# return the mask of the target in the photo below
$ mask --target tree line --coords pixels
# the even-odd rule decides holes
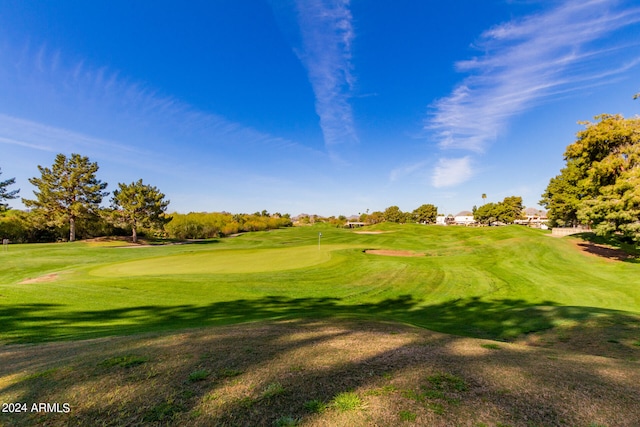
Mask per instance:
[[[172,220],[164,228],[168,236],[178,239],[202,239],[228,236],[243,232],[260,231],[292,226],[293,223],[289,214],[269,214],[266,210],[252,214],[233,214],[225,212],[193,212],[186,214],[172,213]]]
[[[156,187],[143,183],[143,179],[127,184],[118,182],[118,187],[112,194],[110,207],[102,207],[101,203],[109,194],[106,190],[108,184],[97,179],[98,164],[79,154],[73,154],[68,158],[63,154],[58,154],[51,168],[38,166],[40,176],[28,179],[35,186],[34,199],[21,199],[30,211],[12,211],[4,201],[17,198],[20,189],[9,191],[8,187],[15,184],[15,179],[0,181],[0,237],[17,242],[42,242],[106,236],[130,235],[133,242],[137,241],[139,232],[146,234],[178,239],[201,239],[223,237],[243,232],[267,230],[294,225],[290,214],[270,214],[265,210],[251,214],[233,214],[226,212],[198,212],[165,214],[170,201]],[[371,225],[383,222],[434,224],[438,215],[438,208],[432,204],[424,204],[409,212],[404,212],[397,206],[393,205],[382,211],[360,213],[358,221]],[[491,224],[495,222],[512,223],[514,219],[519,218],[522,210],[522,198],[513,196],[498,203],[489,203],[473,210],[477,221],[484,224]],[[299,224],[327,223],[340,227],[349,222],[345,216],[323,218],[316,215],[303,215],[297,219]]]
[[[166,211],[170,202],[158,188],[144,183],[142,179],[131,183],[118,183],[118,188],[113,191],[109,207],[102,207],[101,202],[110,194],[106,190],[108,184],[97,179],[98,164],[79,154],[73,154],[69,157],[58,153],[51,168],[38,166],[40,176],[28,179],[35,188],[33,199],[21,199],[29,211],[11,210],[6,201],[18,198],[19,189],[10,189],[15,183],[15,178],[0,181],[0,238],[20,242],[43,242],[63,240],[75,241],[77,237],[86,238],[129,234],[133,242],[137,242],[139,233],[151,234],[180,239],[194,239],[218,237],[246,231],[257,231],[293,225],[289,215],[278,214],[270,215],[266,210],[255,214],[197,213],[167,215]]]
[[[170,202],[158,188],[144,183],[142,179],[128,184],[118,182],[118,187],[112,194],[110,207],[101,207],[102,200],[108,196],[107,183],[97,180],[98,164],[81,155],[73,154],[68,158],[63,154],[58,154],[51,168],[38,166],[40,176],[28,179],[36,187],[34,199],[21,199],[30,211],[13,211],[4,202],[16,198],[20,190],[8,189],[16,183],[14,178],[0,182],[0,237],[19,242],[39,242],[129,234],[136,243],[139,232],[177,239],[201,239],[227,236],[242,232],[267,230],[294,225],[290,214],[270,214],[265,210],[251,214],[233,214],[226,212],[199,212],[165,214]],[[621,231],[638,233],[638,217],[640,203],[627,194],[628,207],[635,207],[635,221],[622,221],[634,212],[621,209],[613,197],[633,188],[640,188],[640,178],[636,167],[640,119],[624,119],[619,116],[599,116],[601,121],[597,124],[588,123],[586,130],[578,134],[578,141],[567,148],[566,158],[567,165],[556,178],[552,178],[540,204],[548,208],[552,225],[596,224],[596,230],[602,233]],[[438,215],[438,208],[432,204],[424,204],[409,212],[404,212],[396,205],[391,206],[382,211],[360,213],[359,221],[369,225],[385,222],[434,224]],[[499,202],[473,207],[473,217],[479,223],[485,225],[500,223],[509,224],[522,217],[523,207],[521,196],[510,196]],[[343,216],[325,218],[307,214],[298,219],[299,223],[325,222],[337,226],[344,226],[348,219]],[[610,209],[605,214],[605,206],[617,206],[615,221]],[[598,138],[605,138],[607,143],[599,142]]]
[[[359,215],[359,221],[368,224],[375,224],[383,222],[404,223],[412,222],[426,224],[435,224],[438,213],[437,207],[432,204],[424,204],[410,212],[403,212],[398,206],[394,205],[390,206],[383,211],[366,212]]]

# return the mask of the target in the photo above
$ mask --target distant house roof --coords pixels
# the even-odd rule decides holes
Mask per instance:
[[[539,216],[547,216],[547,212],[545,211],[534,208],[526,208],[525,211],[525,215],[534,216],[534,215]]]
[[[473,213],[469,211],[462,211],[455,215],[456,216],[473,216]]]

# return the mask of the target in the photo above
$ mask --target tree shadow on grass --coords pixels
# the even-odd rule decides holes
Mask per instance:
[[[634,263],[640,263],[640,252],[634,245],[621,240],[621,238],[616,236],[610,237],[599,236],[594,233],[589,232],[572,235],[572,238],[582,240],[576,244],[583,251],[590,254],[612,260]]]
[[[83,425],[99,423],[106,425],[243,425],[270,426],[286,415],[312,425],[400,425],[400,413],[409,411],[417,415],[419,425],[554,425],[588,425],[595,422],[611,425],[636,425],[640,417],[634,410],[640,402],[640,377],[635,370],[627,381],[616,376],[622,366],[615,365],[616,374],[611,373],[612,366],[598,358],[558,360],[557,354],[550,352],[531,353],[502,343],[498,349],[483,349],[481,343],[397,324],[359,320],[301,319],[197,330],[170,336],[143,336],[71,343],[75,357],[62,360],[59,345],[25,348],[40,367],[9,387],[0,388],[0,394],[16,396],[19,402],[69,401],[73,408],[69,414],[12,414],[9,425]],[[346,414],[330,407],[322,414],[315,414],[304,404],[314,400],[329,404],[336,395],[353,390],[369,409],[358,409]],[[414,305],[409,297],[385,301],[383,308],[389,312]],[[124,355],[140,358],[141,364],[130,367],[106,364]],[[9,362],[0,371],[0,377],[27,370]],[[269,298],[267,304],[279,309],[283,301],[279,298]],[[444,380],[444,387],[436,388],[430,378]],[[474,302],[469,309],[476,311],[487,307]],[[190,380],[194,372],[204,373],[198,381]],[[446,381],[455,381],[463,387],[448,386]],[[20,358],[20,346],[16,349],[15,360]],[[322,301],[311,305],[326,305],[332,302]],[[503,381],[511,376],[515,381]]]
[[[391,406],[396,413],[380,414],[375,423],[389,425],[397,420],[397,412],[409,407],[428,425],[463,424],[468,417],[485,423],[472,412],[489,404],[498,415],[486,420],[510,423],[525,415],[540,425],[561,425],[567,418],[575,424],[582,424],[567,414],[581,403],[579,395],[596,396],[585,402],[602,412],[617,405],[628,390],[607,374],[609,367],[604,361],[600,370],[593,362],[568,362],[577,370],[565,374],[561,363],[549,374],[549,366],[519,350],[487,350],[476,344],[475,351],[464,353],[456,348],[465,338],[411,329],[390,322],[404,322],[432,330],[471,337],[510,340],[524,333],[543,331],[566,321],[586,325],[595,318],[629,327],[638,326],[638,317],[623,312],[586,307],[565,307],[549,301],[536,305],[516,299],[487,300],[468,298],[429,305],[408,295],[372,303],[350,304],[339,298],[294,298],[271,296],[252,300],[244,299],[200,305],[140,306],[92,311],[67,311],[63,305],[35,304],[0,307],[0,324],[4,325],[8,342],[17,343],[99,337],[277,319],[287,322],[258,322],[251,325],[222,327],[222,331],[198,329],[176,335],[175,341],[163,342],[163,337],[141,336],[72,343],[61,356],[55,344],[11,361],[5,354],[18,354],[23,347],[6,346],[0,378],[24,375],[24,379],[0,388],[0,394],[31,402],[58,401],[63,390],[77,390],[76,394],[63,394],[77,407],[72,414],[14,415],[9,423],[84,425],[91,420],[111,420],[113,425],[131,424],[185,425],[197,420],[200,425],[273,425],[281,415],[309,420],[313,419],[303,403],[316,399],[328,403],[338,394],[352,390],[369,390],[373,393],[387,393],[380,403]],[[428,376],[440,373],[463,378],[471,391],[445,397],[427,398]],[[525,389],[506,392],[498,378],[520,374],[527,383]],[[140,358],[140,367],[123,367],[103,363],[125,357]],[[138,382],[145,388],[114,400],[106,390],[133,390]],[[327,424],[343,425],[350,421],[334,410]],[[584,381],[590,377],[584,391],[572,393],[569,388]],[[93,387],[91,404],[84,404],[86,387]],[[190,381],[190,375],[201,372],[207,376],[200,381]],[[639,403],[637,397],[624,400],[625,407]],[[464,408],[456,408],[454,400],[462,398]],[[284,391],[267,395],[269,387],[277,391],[280,385]],[[385,379],[397,376],[403,380],[395,383]],[[609,390],[616,390],[613,396],[600,397]],[[323,351],[327,358],[313,361]],[[488,368],[496,378],[485,377]],[[548,396],[564,396],[550,402]],[[397,333],[404,339],[392,342]],[[528,392],[529,388],[547,393]],[[362,352],[351,358],[352,351]],[[374,343],[374,336],[384,337]]]
[[[211,238],[207,239],[189,239],[185,241],[185,243],[190,244],[203,245],[207,245],[212,244],[219,243],[222,241],[219,239],[214,239]]]
[[[69,311],[63,305],[47,304],[26,304],[0,307],[0,322],[3,326],[2,338],[4,342],[13,344],[90,338],[218,325],[224,325],[264,320],[306,318],[358,318],[404,322],[435,331],[471,337],[507,341],[511,341],[522,335],[551,329],[560,324],[582,324],[592,319],[608,319],[614,324],[634,326],[638,325],[639,317],[628,313],[600,308],[563,306],[551,301],[535,304],[517,299],[485,300],[477,297],[460,299],[430,305],[409,295],[370,303],[350,304],[339,298],[292,298],[280,296],[271,296],[255,299],[243,299],[200,305],[157,306],[149,305],[91,311]]]

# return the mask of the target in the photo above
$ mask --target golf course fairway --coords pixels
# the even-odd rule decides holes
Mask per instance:
[[[634,257],[618,259],[584,252],[585,236],[553,238],[546,232],[519,226],[474,228],[383,224],[356,231],[321,225],[248,233],[237,237],[185,244],[119,247],[112,244],[77,243],[12,245],[0,255],[0,342],[21,343],[79,339],[278,319],[317,318],[356,318],[402,322],[437,331],[487,339],[512,340],[525,335],[563,326],[605,321],[625,325],[636,325],[640,308],[640,265]],[[373,249],[390,257],[367,253]]]

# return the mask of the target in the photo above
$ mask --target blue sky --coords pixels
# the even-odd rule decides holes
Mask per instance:
[[[286,212],[349,215],[396,205],[408,212],[425,203],[435,204],[441,213],[455,213],[483,203],[482,193],[492,202],[511,195],[523,196],[525,206],[535,207],[547,183],[563,166],[562,153],[582,127],[578,123],[602,113],[640,114],[640,101],[631,99],[640,89],[640,5],[630,0],[531,1],[507,0],[408,1],[242,0],[174,2],[166,1],[55,1],[3,0],[0,4],[0,166],[3,179],[15,177],[22,197],[31,198],[33,189],[27,179],[38,175],[37,165],[50,166],[57,153],[85,155],[100,165],[99,176],[113,190],[119,183],[141,179],[160,188],[171,201],[170,211]],[[10,206],[23,208],[18,200]]]

